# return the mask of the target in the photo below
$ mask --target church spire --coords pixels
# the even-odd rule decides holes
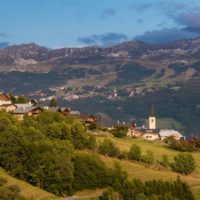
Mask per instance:
[[[154,108],[152,103],[150,113],[150,117],[155,117]]]

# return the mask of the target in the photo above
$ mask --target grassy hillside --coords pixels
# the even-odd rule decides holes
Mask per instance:
[[[108,165],[106,166],[112,166],[114,161],[119,161],[123,169],[127,172],[130,178],[137,178],[145,181],[147,180],[156,179],[169,180],[173,180],[177,178],[179,175],[181,179],[189,184],[193,191],[196,198],[196,199],[200,199],[200,152],[194,152],[196,153],[192,153],[196,161],[196,171],[192,174],[187,176],[183,175],[181,175],[170,170],[165,169],[157,167],[158,166],[152,166],[146,165],[142,163],[115,159],[103,156],[101,156],[102,160]],[[111,139],[122,151],[128,151],[133,143],[138,145],[141,147],[142,153],[145,153],[147,149],[151,150],[154,153],[155,161],[160,160],[163,154],[167,154],[169,158],[169,161],[172,162],[174,157],[175,156],[180,152],[170,149],[166,144],[159,142],[153,142],[147,141],[140,139],[133,139],[127,138],[121,139],[109,136],[97,136],[96,138],[99,144],[103,139],[107,137]]]
[[[35,200],[53,200],[58,199],[55,196],[50,193],[47,192],[39,188],[33,186],[27,183],[12,177],[5,172],[1,167],[0,169],[0,177],[3,177],[7,179],[8,185],[16,185],[21,189],[21,193],[23,196],[28,198],[33,197],[34,199]]]

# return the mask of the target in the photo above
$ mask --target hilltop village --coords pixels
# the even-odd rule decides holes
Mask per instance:
[[[80,121],[88,128],[92,123],[96,125],[107,130],[112,130],[119,126],[120,126],[119,122],[116,123],[111,121],[108,122],[106,119],[99,115],[89,115],[83,114],[78,111],[74,111],[67,107],[58,107],[57,105],[53,106],[44,106],[38,105],[37,101],[33,99],[25,103],[13,103],[9,95],[1,91],[0,96],[0,111],[5,111],[10,113],[15,116],[18,120],[22,121],[25,116],[29,116],[33,117],[37,116],[41,112],[45,111],[54,112],[58,112],[65,116],[71,116],[78,119]],[[152,105],[149,117],[148,124],[148,128],[144,127],[137,127],[135,123],[133,122],[128,125],[124,123],[121,125],[128,126],[127,132],[126,136],[129,137],[142,138],[146,140],[157,141],[162,141],[166,138],[172,136],[177,140],[184,139],[184,136],[179,132],[175,130],[171,129],[158,129],[156,125],[156,118],[153,107]]]

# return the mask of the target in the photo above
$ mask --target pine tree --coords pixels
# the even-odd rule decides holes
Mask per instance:
[[[49,107],[57,107],[57,103],[55,99],[56,98],[52,98],[49,104]]]

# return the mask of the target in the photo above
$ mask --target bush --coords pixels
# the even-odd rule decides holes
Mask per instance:
[[[128,159],[133,160],[139,161],[141,158],[141,151],[140,146],[139,146],[135,144],[134,143],[131,147],[129,152],[128,153]]]
[[[111,188],[107,189],[107,190],[103,192],[103,194],[100,198],[100,200],[120,200],[119,194],[116,192]]]
[[[116,126],[114,129],[113,131],[112,129],[112,133],[115,137],[122,138],[127,136],[128,127],[124,125],[118,125],[120,126]]]
[[[174,139],[174,137],[172,136],[165,139],[166,144],[167,142],[170,146],[170,147],[176,150],[184,152],[192,152],[196,151],[196,147],[194,143],[192,141],[186,140],[178,140]]]
[[[99,148],[99,152],[104,155],[106,155],[112,157],[117,157],[119,155],[119,151],[120,152],[118,147],[109,139],[104,139],[102,143],[100,144]]]
[[[183,174],[187,175],[191,173],[195,170],[195,161],[192,155],[188,153],[179,153],[174,159],[175,162],[172,165],[172,169],[177,172],[179,172]]]
[[[97,128],[97,124],[95,123],[91,123],[88,128],[90,129],[88,130],[96,130]]]
[[[146,155],[143,155],[141,158],[142,161],[149,164],[153,164],[154,162],[154,155],[152,151],[151,150],[147,150],[146,153]]]
[[[121,160],[129,158],[128,157],[128,152],[124,151],[120,151],[118,155],[118,159],[122,159]]]
[[[161,159],[160,164],[165,167],[168,167],[169,166],[169,162],[168,155],[164,154],[163,154]]]

